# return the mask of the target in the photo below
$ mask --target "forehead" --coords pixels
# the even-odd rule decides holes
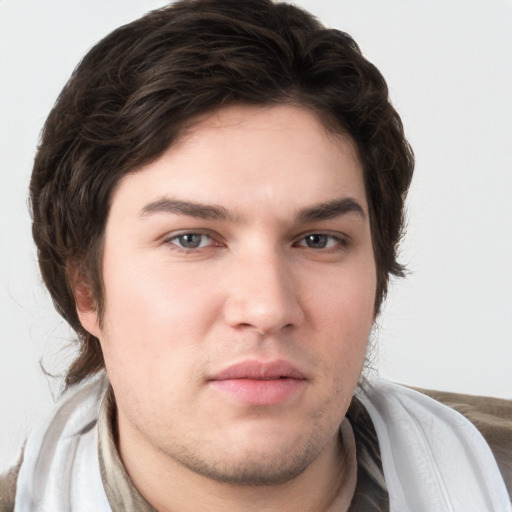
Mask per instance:
[[[168,197],[210,204],[224,204],[242,211],[250,205],[254,208],[260,207],[262,215],[270,205],[278,205],[283,212],[304,207],[308,203],[323,202],[344,196],[352,196],[365,205],[366,203],[362,171],[355,144],[347,134],[329,132],[318,115],[309,109],[286,105],[265,107],[239,106],[226,107],[196,121],[155,161],[122,179],[114,195],[112,205],[122,202],[133,206],[142,202]]]

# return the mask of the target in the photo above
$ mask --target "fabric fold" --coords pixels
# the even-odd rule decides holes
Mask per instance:
[[[358,395],[373,421],[379,442],[385,479],[388,487],[391,512],[490,512],[508,512],[512,510],[504,482],[492,452],[479,431],[461,414],[414,390],[378,378],[369,381],[366,389]]]
[[[18,478],[14,512],[92,512],[112,512],[104,491],[100,474],[97,449],[98,444],[97,419],[102,399],[108,387],[108,380],[103,371],[75,391],[64,395],[52,413],[34,428],[27,441],[24,452],[24,458]]]

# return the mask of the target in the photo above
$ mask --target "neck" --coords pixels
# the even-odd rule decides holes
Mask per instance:
[[[288,482],[275,485],[255,486],[234,485],[216,481],[192,471],[159,451],[150,450],[125,450],[124,446],[141,446],[137,443],[130,443],[129,435],[120,444],[120,452],[125,467],[135,486],[145,499],[159,512],[169,512],[179,510],[183,512],[196,512],[200,511],[217,512],[226,512],[244,510],[250,512],[264,510],[269,511],[318,512],[347,511],[355,489],[357,469],[353,433],[348,421],[344,420],[341,427],[340,433],[336,433],[321,453],[302,473]]]

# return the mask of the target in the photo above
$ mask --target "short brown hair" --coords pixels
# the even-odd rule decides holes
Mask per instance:
[[[385,295],[390,274],[403,276],[403,268],[397,261],[397,246],[402,233],[404,200],[413,172],[413,154],[404,136],[401,120],[389,101],[387,85],[377,68],[364,58],[353,39],[341,31],[325,28],[310,14],[294,6],[269,0],[184,0],[156,11],[116,30],[97,44],[82,60],[61,93],[45,124],[35,161],[30,187],[34,235],[42,275],[58,311],[78,334],[81,351],[67,372],[66,383],[72,386],[104,367],[99,341],[81,326],[69,277],[70,267],[78,268],[88,283],[100,317],[103,309],[102,266],[102,243],[113,190],[123,175],[135,171],[159,156],[176,140],[185,124],[197,116],[233,103],[263,105],[289,102],[316,111],[330,130],[347,132],[356,143],[363,166],[377,274],[376,313]]]

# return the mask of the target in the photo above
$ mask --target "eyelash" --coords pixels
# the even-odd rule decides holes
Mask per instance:
[[[292,245],[296,247],[302,247],[311,249],[315,251],[334,252],[338,250],[344,250],[349,246],[350,240],[346,235],[334,234],[322,232],[312,232],[301,235]],[[173,246],[173,250],[184,253],[190,253],[199,251],[199,250],[214,246],[221,246],[222,244],[216,241],[214,237],[208,233],[200,231],[186,231],[175,234],[164,241],[166,244]],[[176,241],[188,236],[202,237],[197,247],[182,247]],[[307,243],[308,237],[322,237],[326,239],[324,247],[310,247]],[[201,247],[201,244],[205,236],[213,242]]]
[[[320,232],[313,232],[301,236],[299,240],[295,245],[309,248],[314,250],[318,250],[333,251],[341,249],[345,249],[349,246],[349,241],[347,237],[328,233]],[[314,237],[322,237],[326,239],[325,243],[327,246],[330,242],[334,242],[334,245],[330,247],[321,247],[315,248],[305,245],[301,245],[301,242],[305,242],[307,244],[307,238],[311,239]]]
[[[199,231],[184,231],[186,232],[177,233],[163,241],[166,242],[164,243],[174,246],[173,249],[179,252],[188,253],[195,252],[206,247],[210,247],[213,245],[220,245],[220,243],[216,243],[214,237],[207,233]],[[206,246],[201,246],[189,248],[180,246],[175,241],[181,238],[188,237],[186,236],[205,237],[210,239],[213,243],[209,244]]]

